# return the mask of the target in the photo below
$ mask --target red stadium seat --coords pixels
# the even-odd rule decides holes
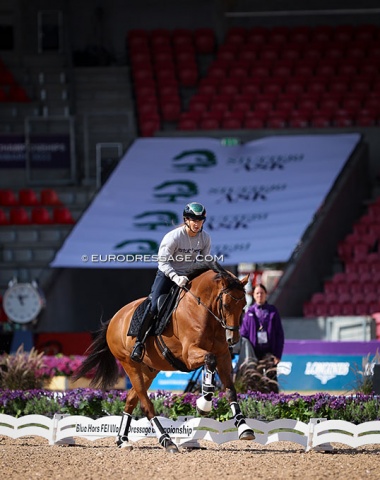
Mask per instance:
[[[173,45],[175,48],[179,47],[179,48],[183,46],[184,45],[189,46],[193,46],[194,45],[193,40],[193,31],[189,29],[182,28],[182,29],[178,28],[180,29],[174,29],[171,34],[172,41]]]
[[[13,190],[9,189],[0,189],[0,205],[5,206],[14,206],[19,205],[19,202],[15,192]]]
[[[315,305],[309,301],[308,301],[303,304],[303,313],[304,317],[309,318],[315,317]]]
[[[0,208],[0,225],[7,225],[9,224],[9,220],[6,211]]]
[[[318,316],[324,317],[329,316],[329,306],[323,303],[319,303],[321,304],[314,304],[315,317],[316,316],[320,317]]]
[[[66,207],[55,207],[53,211],[53,223],[62,224],[73,224],[76,222],[75,221],[72,216],[70,210]]]
[[[243,125],[243,124],[242,120],[237,117],[231,116],[232,117],[227,117],[223,118],[221,126],[221,128],[228,130],[231,129],[231,130],[236,129],[241,129]]]
[[[49,210],[45,207],[35,207],[32,209],[31,216],[31,222],[35,224],[41,225],[46,224],[50,224],[52,223],[52,219],[50,215]]]
[[[333,293],[336,294],[337,292],[337,286],[340,285],[336,283],[331,280],[326,280],[324,283],[324,290],[325,294],[329,294]]]
[[[47,188],[40,191],[40,201],[41,205],[50,206],[58,206],[63,204],[59,198],[58,194],[54,189],[50,188]]]
[[[257,117],[246,117],[243,124],[244,129],[252,129],[252,130],[265,128],[265,122],[263,118]]]
[[[199,128],[202,130],[217,130],[220,128],[221,120],[214,116],[210,116],[206,118],[202,117],[199,123]]]
[[[198,123],[196,119],[192,118],[180,118],[177,124],[177,130],[191,131],[199,129],[198,128]]]
[[[346,282],[346,276],[345,272],[336,272],[332,278],[332,281],[335,283],[342,283]]]
[[[31,223],[28,212],[27,211],[24,207],[15,207],[10,210],[9,216],[10,218],[10,223],[14,225],[26,225]]]
[[[300,25],[302,26],[297,26],[290,29],[288,37],[289,41],[293,42],[298,43],[303,46],[306,43],[308,43],[312,35],[312,27],[304,25]]]
[[[319,303],[324,303],[325,297],[324,293],[320,292],[317,292],[313,294],[311,298],[312,303],[318,304]]]
[[[24,188],[26,189],[21,189],[18,193],[19,200],[19,204],[25,206],[35,206],[40,204],[39,198],[34,190],[29,188]]]
[[[169,122],[178,121],[181,110],[181,107],[180,102],[175,100],[175,98],[172,98],[168,100],[163,100],[160,108],[163,120]]]
[[[312,116],[310,121],[312,126],[318,128],[326,128],[331,126],[331,119],[327,114],[321,115],[323,114],[317,114]]]
[[[267,119],[267,128],[279,129],[288,127],[287,126],[287,115],[285,114],[283,115],[279,112],[270,112]]]
[[[194,31],[194,43],[196,50],[199,54],[210,54],[214,53],[216,42],[215,34],[212,28],[199,28]]]
[[[324,295],[324,302],[327,304],[336,303],[340,303],[339,300],[340,294],[338,297],[338,294],[334,292],[326,292],[325,290]]]
[[[355,315],[362,316],[367,316],[369,313],[369,307],[366,303],[360,302],[355,305]]]
[[[342,313],[342,305],[339,303],[331,303],[326,305],[327,311],[327,316],[340,316]]]
[[[353,303],[347,302],[349,303],[343,303],[345,304],[341,305],[341,315],[346,316],[354,316],[356,312],[355,310],[355,306]]]
[[[289,127],[294,128],[307,128],[309,125],[309,118],[310,116],[306,114],[303,115],[298,112],[294,112],[289,115],[288,123]]]
[[[336,286],[336,292],[338,295],[339,296],[343,294],[347,294],[351,293],[351,285],[353,285],[349,283],[345,283],[341,282],[337,283],[333,282]]]
[[[139,127],[140,135],[143,137],[149,137],[153,136],[156,131],[160,130],[161,124],[160,118],[158,114],[150,114],[148,115],[142,116],[139,120]]]
[[[8,96],[8,100],[12,102],[15,102],[26,103],[31,101],[28,95],[25,90],[21,86],[17,85],[11,85],[9,89]]]
[[[188,65],[182,65],[177,67],[178,80],[179,80],[180,85],[184,86],[185,87],[194,87],[197,85],[199,77],[198,67],[190,64]]]

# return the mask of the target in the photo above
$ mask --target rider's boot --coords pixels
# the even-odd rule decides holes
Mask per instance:
[[[137,363],[141,363],[145,353],[145,345],[144,345],[146,338],[153,323],[154,317],[154,313],[152,313],[150,309],[150,304],[146,310],[145,309],[144,315],[139,332],[138,333],[135,344],[131,353],[130,358]]]

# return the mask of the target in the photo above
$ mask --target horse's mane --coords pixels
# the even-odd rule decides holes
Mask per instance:
[[[187,275],[190,281],[205,272],[211,270],[215,272],[216,274],[214,278],[216,280],[221,278],[226,280],[229,288],[237,288],[244,291],[244,287],[241,283],[240,280],[222,267],[215,259],[211,261],[206,261],[198,262],[194,263],[194,267],[192,269]]]

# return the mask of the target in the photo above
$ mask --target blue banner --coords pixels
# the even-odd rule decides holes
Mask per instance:
[[[342,393],[354,390],[358,383],[363,377],[359,373],[362,368],[363,357],[354,355],[294,355],[284,355],[278,367],[278,379],[281,391],[285,392],[290,391],[295,391],[299,392],[306,391],[341,391]]]
[[[278,379],[280,388],[280,392],[303,392],[312,391],[341,392],[342,394],[354,390],[363,379],[361,372],[363,359],[363,355],[284,355],[278,367]],[[190,381],[201,382],[202,377],[201,373],[198,369],[197,371],[188,373],[180,372],[160,372],[154,380],[151,386],[150,390],[155,391],[160,390],[184,392]],[[232,361],[233,366],[236,364],[237,356]]]

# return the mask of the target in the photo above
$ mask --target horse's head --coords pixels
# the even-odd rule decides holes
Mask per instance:
[[[216,262],[206,262],[203,266],[199,265],[197,271],[194,275],[200,272],[207,273],[208,282],[202,284],[203,288],[207,287],[207,295],[211,302],[209,306],[203,305],[208,309],[210,314],[219,322],[226,332],[226,340],[230,346],[238,342],[239,336],[240,323],[243,309],[246,304],[245,287],[248,281],[248,275],[241,280],[234,275],[223,268]],[[203,298],[202,292],[198,290],[196,295],[199,295],[199,299]],[[194,278],[192,274],[189,278]]]
[[[217,297],[218,309],[218,316],[221,320],[222,325],[226,331],[226,339],[229,345],[233,345],[238,342],[240,337],[239,332],[243,309],[246,304],[245,288],[244,288],[248,281],[248,275],[241,280],[234,276],[230,273],[226,271],[227,275],[223,277],[224,286],[219,293]]]

